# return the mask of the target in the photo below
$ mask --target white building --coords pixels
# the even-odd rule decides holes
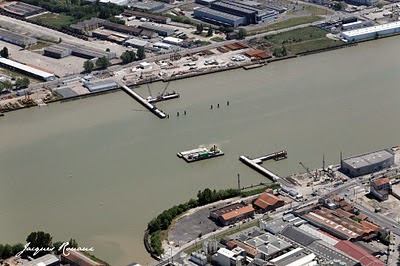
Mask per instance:
[[[353,29],[360,28],[363,26],[363,22],[361,21],[354,21],[356,22],[347,23],[342,25],[342,29],[345,30],[349,30]]]
[[[143,69],[151,69],[152,68],[151,64],[146,62],[142,62],[141,64],[140,62],[140,67]]]
[[[170,45],[165,43],[157,42],[158,43],[154,43],[153,46],[153,47],[157,48],[168,49],[172,46]]]
[[[172,37],[165,37],[163,40],[163,42],[174,45],[180,45],[183,41],[183,40],[178,38]]]
[[[244,265],[245,257],[241,255],[245,253],[245,251],[244,250],[240,248],[236,248],[232,251],[225,248],[220,248],[216,254],[213,257],[214,262],[221,266],[240,266]]]
[[[348,41],[355,41],[369,38],[373,38],[378,35],[392,34],[393,33],[400,32],[400,21],[396,21],[396,22],[389,23],[381,25],[374,26],[358,29],[347,31],[345,31],[341,33],[341,37]]]

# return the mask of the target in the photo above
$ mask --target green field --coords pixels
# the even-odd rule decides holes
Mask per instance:
[[[45,24],[58,27],[68,26],[76,22],[76,20],[74,17],[62,14],[52,13],[48,13],[39,16],[33,17],[32,20]]]
[[[215,37],[211,38],[211,40],[217,42],[221,42],[225,40],[224,38],[220,37],[216,36],[218,37]]]
[[[326,37],[327,32],[321,29],[314,27],[307,27],[305,28],[297,29],[282,33],[264,37],[267,41],[277,46],[284,46],[293,53],[299,53],[321,49],[332,47],[343,44],[344,43],[338,40],[333,40]]]
[[[304,16],[302,17],[297,17],[288,19],[283,21],[268,25],[268,26],[251,31],[248,32],[248,35],[252,35],[266,32],[274,30],[278,30],[287,28],[299,25],[310,23],[321,20],[322,18],[318,16]]]
[[[324,9],[309,5],[303,5],[305,10],[306,10],[312,14],[317,15],[328,15],[332,14],[332,12],[328,10]]]

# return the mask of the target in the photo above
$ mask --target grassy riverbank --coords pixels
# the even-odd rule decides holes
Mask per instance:
[[[289,51],[296,54],[315,50],[324,49],[337,46],[344,44],[342,41],[330,39],[326,37],[327,32],[323,30],[316,27],[311,26],[305,28],[297,29],[281,33],[274,35],[266,36],[265,39],[277,47],[285,47]]]
[[[296,26],[300,25],[314,22],[318,21],[322,19],[322,17],[318,16],[301,16],[303,17],[299,17],[291,18],[286,20],[271,24],[267,26],[253,30],[248,32],[248,35],[254,35],[262,33],[269,32],[267,31],[279,30]]]

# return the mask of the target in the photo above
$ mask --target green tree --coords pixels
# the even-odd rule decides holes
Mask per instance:
[[[124,64],[126,64],[132,62],[136,60],[136,56],[134,52],[129,50],[126,51],[121,54],[120,58]]]
[[[138,48],[137,52],[137,56],[139,60],[141,60],[145,59],[145,51],[143,47],[139,47],[141,48]]]
[[[243,39],[247,36],[247,32],[244,28],[240,28],[238,33],[238,37],[239,39]]]
[[[26,240],[27,243],[30,243],[30,246],[33,247],[40,247],[45,249],[53,247],[52,246],[52,238],[50,234],[42,231],[37,231],[39,232],[33,232],[29,234]],[[47,252],[41,251],[34,257],[39,257],[44,255],[45,254],[49,253]],[[29,255],[33,256],[33,252],[29,252]]]
[[[110,61],[104,56],[96,60],[96,66],[101,69],[105,69],[111,65]]]
[[[30,83],[30,80],[26,77],[22,78],[18,78],[15,83],[15,85],[16,89],[20,89],[28,87]]]
[[[91,72],[94,68],[94,66],[95,66],[93,62],[89,60],[88,60],[84,62],[83,67],[86,73],[87,72]]]
[[[12,247],[12,254],[15,255],[21,251],[24,250],[24,245],[21,243],[16,243],[18,244],[14,244]]]
[[[4,89],[9,90],[11,90],[13,87],[13,85],[11,81],[10,80],[7,80],[1,84],[4,86]]]
[[[209,37],[213,36],[213,30],[211,26],[208,28],[207,36]]]
[[[69,241],[69,247],[78,248],[78,242],[76,240],[71,238]]]
[[[13,256],[13,251],[11,245],[7,244],[3,246],[5,247],[4,248],[2,254],[2,258],[5,259],[9,258],[9,257]]]
[[[0,56],[4,58],[8,58],[9,56],[8,48],[6,47],[4,47],[0,52]]]
[[[197,34],[201,34],[204,29],[204,28],[203,24],[197,24],[196,27],[196,32]]]
[[[376,7],[380,8],[379,9],[383,8],[384,4],[383,2],[378,2],[376,5]]]

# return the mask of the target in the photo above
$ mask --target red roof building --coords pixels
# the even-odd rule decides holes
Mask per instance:
[[[257,209],[262,211],[263,212],[264,212],[275,209],[284,205],[284,200],[281,198],[270,193],[264,192],[259,197],[254,203],[254,205]]]
[[[385,264],[381,261],[372,255],[371,255],[365,250],[358,246],[357,246],[349,241],[345,240],[342,240],[337,243],[334,247],[340,250],[351,257],[360,262],[362,265],[367,266],[384,266]]]

